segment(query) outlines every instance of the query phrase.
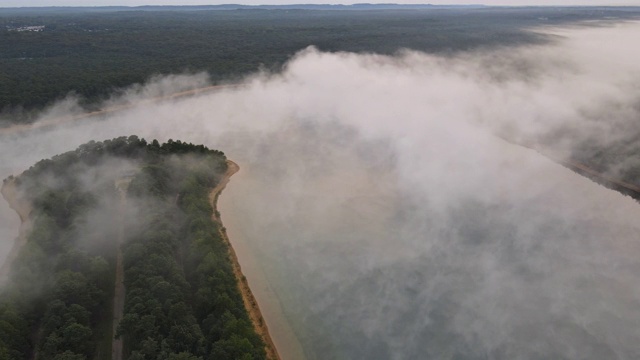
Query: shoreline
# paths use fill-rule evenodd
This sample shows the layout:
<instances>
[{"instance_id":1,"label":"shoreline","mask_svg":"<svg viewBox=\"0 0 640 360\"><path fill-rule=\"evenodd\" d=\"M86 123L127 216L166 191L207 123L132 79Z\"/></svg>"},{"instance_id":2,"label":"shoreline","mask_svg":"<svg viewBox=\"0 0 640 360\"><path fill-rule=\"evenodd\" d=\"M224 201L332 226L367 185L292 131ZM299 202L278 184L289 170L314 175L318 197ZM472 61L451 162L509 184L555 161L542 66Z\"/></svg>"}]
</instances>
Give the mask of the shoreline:
<instances>
[{"instance_id":1,"label":"shoreline","mask_svg":"<svg viewBox=\"0 0 640 360\"><path fill-rule=\"evenodd\" d=\"M68 123L95 117L104 116L116 112L131 109L141 105L151 104L155 102L185 98L191 96L197 96L211 92L221 90L238 88L244 84L239 83L237 84L227 84L213 85L187 90L180 91L172 94L156 96L151 98L141 99L136 102L122 104L87 112L84 112L60 118L56 118L24 124L17 123L4 127L0 127L0 135L18 134L39 129L45 129Z\"/></svg>"},{"instance_id":2,"label":"shoreline","mask_svg":"<svg viewBox=\"0 0 640 360\"><path fill-rule=\"evenodd\" d=\"M245 308L247 311L255 331L262 339L265 345L265 351L268 360L281 360L274 343L271 337L266 323L256 300L250 288L246 278L242 273L238 258L228 236L217 209L217 203L219 195L226 186L230 180L230 177L239 171L239 166L231 160L227 160L228 169L218 184L211 191L209 195L209 200L213 209L212 220L220 225L220 235L229 248L229 254L237 284L242 297Z\"/></svg>"},{"instance_id":3,"label":"shoreline","mask_svg":"<svg viewBox=\"0 0 640 360\"><path fill-rule=\"evenodd\" d=\"M27 202L21 201L19 197L17 188L14 177L5 181L2 185L0 192L10 208L16 212L19 217L21 222L18 235L13 244L9 253L0 267L0 286L4 285L8 279L9 271L13 262L17 257L21 248L27 243L27 235L32 226L32 222L29 216L32 210L31 205Z\"/></svg>"},{"instance_id":4,"label":"shoreline","mask_svg":"<svg viewBox=\"0 0 640 360\"><path fill-rule=\"evenodd\" d=\"M258 303L249 286L247 279L243 274L235 251L230 241L217 209L217 203L219 195L229 182L231 176L239 171L239 166L231 160L227 160L228 169L218 184L209 192L209 200L213 209L212 220L220 225L219 232L222 239L228 246L230 258L237 285L243 300L244 305L254 329L261 338L265 346L266 358L270 360L282 360L269 333L268 327L259 307ZM30 216L32 209L28 202L21 201L16 184L14 179L8 179L1 185L0 192L10 208L16 212L21 222L18 235L14 242L8 255L0 267L0 286L4 286L9 277L9 271L13 262L28 239L27 235L33 225Z\"/></svg>"}]
</instances>

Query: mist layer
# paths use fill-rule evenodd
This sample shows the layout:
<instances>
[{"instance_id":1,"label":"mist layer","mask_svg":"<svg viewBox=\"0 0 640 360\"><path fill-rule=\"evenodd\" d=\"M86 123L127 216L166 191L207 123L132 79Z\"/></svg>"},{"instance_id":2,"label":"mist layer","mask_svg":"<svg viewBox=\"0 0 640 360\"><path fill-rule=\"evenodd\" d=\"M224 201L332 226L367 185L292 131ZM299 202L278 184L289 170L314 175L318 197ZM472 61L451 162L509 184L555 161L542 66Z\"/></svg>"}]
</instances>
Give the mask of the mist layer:
<instances>
[{"instance_id":1,"label":"mist layer","mask_svg":"<svg viewBox=\"0 0 640 360\"><path fill-rule=\"evenodd\" d=\"M552 44L459 54L448 58L407 51L394 57L320 52L310 48L297 54L280 74L255 74L241 87L190 98L143 104L93 121L85 120L31 132L2 135L0 175L16 174L37 160L72 149L84 142L134 134L150 139L180 139L221 149L242 167L243 174L225 192L234 199L233 222L243 229L246 241L259 262L308 358L569 359L632 359L640 357L640 296L637 275L640 270L639 226L640 208L636 202L577 175L535 152L502 140L531 143L567 156L587 140L607 146L636 131L639 108L640 52L633 44L640 27L637 23L544 30L556 38ZM202 84L202 77L179 77L132 89L126 96L169 92ZM4 204L1 210L4 245L17 233L17 219ZM636 166L630 159L619 166Z\"/></svg>"}]
</instances>

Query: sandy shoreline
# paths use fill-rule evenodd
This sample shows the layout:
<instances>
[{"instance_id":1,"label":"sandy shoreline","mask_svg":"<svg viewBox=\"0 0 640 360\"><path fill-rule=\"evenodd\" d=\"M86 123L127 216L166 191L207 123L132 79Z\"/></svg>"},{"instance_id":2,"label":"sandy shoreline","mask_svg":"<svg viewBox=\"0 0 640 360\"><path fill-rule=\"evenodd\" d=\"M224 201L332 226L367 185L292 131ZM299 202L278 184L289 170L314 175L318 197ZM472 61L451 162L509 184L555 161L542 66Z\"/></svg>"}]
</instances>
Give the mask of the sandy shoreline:
<instances>
[{"instance_id":1,"label":"sandy shoreline","mask_svg":"<svg viewBox=\"0 0 640 360\"><path fill-rule=\"evenodd\" d=\"M156 96L156 97L138 100L137 102L118 105L113 105L104 109L76 114L63 117L42 120L34 123L22 124L16 124L2 128L0 128L0 135L5 135L25 132L38 129L44 129L60 125L71 122L107 115L111 113L134 108L140 105L150 104L161 101L168 100L173 100L193 96L205 94L209 92L230 89L239 88L243 84L227 84L225 85L211 85L195 89L180 91L172 94Z\"/></svg>"},{"instance_id":2,"label":"sandy shoreline","mask_svg":"<svg viewBox=\"0 0 640 360\"><path fill-rule=\"evenodd\" d=\"M274 360L281 360L271 336L266 323L263 317L258 304L249 286L246 278L242 273L240 265L236 254L229 240L226 230L222 224L217 207L218 196L228 183L232 175L239 171L239 166L232 161L227 160L228 169L219 183L210 193L209 199L214 211L212 217L213 221L217 222L221 225L220 230L220 234L222 238L227 244L229 248L229 253L232 264L233 271L246 309L247 309L250 319L256 332L262 339L265 344L265 350L267 355L267 359Z\"/></svg>"},{"instance_id":3,"label":"sandy shoreline","mask_svg":"<svg viewBox=\"0 0 640 360\"><path fill-rule=\"evenodd\" d=\"M222 238L228 245L230 258L232 262L232 266L244 304L257 334L262 338L265 345L265 350L267 355L267 359L274 360L281 360L270 334L266 322L263 317L258 304L241 269L236 253L229 240L226 230L222 224L217 207L217 203L218 197L229 181L231 176L239 171L239 166L228 159L228 169L219 183L210 193L209 199L214 211L212 219L220 224L220 234ZM27 235L32 226L32 223L29 216L32 210L29 203L21 201L14 178L6 181L3 185L0 192L11 208L19 215L21 222L19 233L7 257L0 268L0 285L2 285L7 281L11 265L16 258L20 250L27 241Z\"/></svg>"}]
</instances>

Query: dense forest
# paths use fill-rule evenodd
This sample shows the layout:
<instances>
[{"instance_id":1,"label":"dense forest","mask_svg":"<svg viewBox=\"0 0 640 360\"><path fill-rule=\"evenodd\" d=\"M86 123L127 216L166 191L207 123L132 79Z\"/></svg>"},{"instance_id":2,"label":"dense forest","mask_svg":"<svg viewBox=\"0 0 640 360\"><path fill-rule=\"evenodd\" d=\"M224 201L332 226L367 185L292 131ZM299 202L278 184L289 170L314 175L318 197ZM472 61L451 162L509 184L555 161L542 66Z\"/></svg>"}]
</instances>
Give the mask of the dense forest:
<instances>
[{"instance_id":1,"label":"dense forest","mask_svg":"<svg viewBox=\"0 0 640 360\"><path fill-rule=\"evenodd\" d=\"M78 149L39 162L17 177L4 180L18 188L19 201L30 203L32 228L28 233L28 240L11 266L9 279L0 296L0 359L110 359L113 338L122 339L124 359L265 359L264 344L253 328L243 304L229 258L229 248L220 236L218 223L212 220L212 209L208 195L228 168L224 153L201 146L171 140L163 144L130 136L82 145ZM113 333L114 283L118 250L121 254L126 292L123 317Z\"/></svg>"},{"instance_id":2,"label":"dense forest","mask_svg":"<svg viewBox=\"0 0 640 360\"><path fill-rule=\"evenodd\" d=\"M391 54L405 48L428 52L448 53L490 46L500 46L543 41L543 37L527 31L532 27L587 20L618 18L637 18L640 12L637 8L560 8L495 8L473 7L394 9L356 6L347 10L308 9L303 7L243 8L224 7L217 10L208 7L74 8L0 9L0 114L0 123L29 121L37 110L70 94L78 94L84 107L95 108L98 103L124 87L144 82L154 75L182 73L207 72L213 82L238 80L245 75L263 68L277 69L296 52L312 45L324 51L343 51Z\"/></svg>"}]
</instances>

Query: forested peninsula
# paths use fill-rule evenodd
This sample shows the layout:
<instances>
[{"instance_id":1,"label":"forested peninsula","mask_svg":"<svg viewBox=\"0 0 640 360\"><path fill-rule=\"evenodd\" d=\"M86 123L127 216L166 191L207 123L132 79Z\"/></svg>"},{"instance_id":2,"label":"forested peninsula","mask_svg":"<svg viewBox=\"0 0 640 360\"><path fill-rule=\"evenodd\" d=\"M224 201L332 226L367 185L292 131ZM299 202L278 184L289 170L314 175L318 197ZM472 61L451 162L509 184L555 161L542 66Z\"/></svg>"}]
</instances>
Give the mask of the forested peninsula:
<instances>
[{"instance_id":1,"label":"forested peninsula","mask_svg":"<svg viewBox=\"0 0 640 360\"><path fill-rule=\"evenodd\" d=\"M261 359L278 358L273 345L267 346L255 329L264 324L252 324L240 291L242 279L215 206L217 195L228 179L230 163L222 152L199 145L170 140L163 144L131 136L100 142L89 142L72 151L39 162L20 175L3 180L3 195L20 214L23 224L28 224L14 245L13 254L2 268L2 286L0 294L0 359L38 359L69 360L92 359L169 359L173 360L220 359Z\"/></svg>"}]
</instances>

